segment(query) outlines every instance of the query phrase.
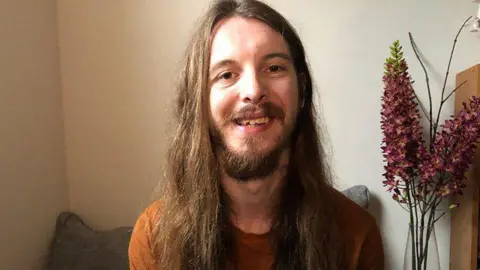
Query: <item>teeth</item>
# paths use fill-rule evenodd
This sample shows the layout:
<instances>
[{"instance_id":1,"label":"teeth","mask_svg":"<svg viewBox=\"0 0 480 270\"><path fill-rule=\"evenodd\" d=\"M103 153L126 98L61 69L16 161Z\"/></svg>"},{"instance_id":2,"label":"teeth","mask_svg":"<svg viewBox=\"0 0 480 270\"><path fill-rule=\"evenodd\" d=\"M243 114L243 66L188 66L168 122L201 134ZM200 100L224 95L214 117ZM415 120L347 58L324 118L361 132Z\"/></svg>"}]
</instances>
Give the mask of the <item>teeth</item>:
<instances>
[{"instance_id":1,"label":"teeth","mask_svg":"<svg viewBox=\"0 0 480 270\"><path fill-rule=\"evenodd\" d=\"M264 117L255 119L242 120L238 121L240 125L252 127L256 125L263 124L265 124L269 122L269 117Z\"/></svg>"}]
</instances>

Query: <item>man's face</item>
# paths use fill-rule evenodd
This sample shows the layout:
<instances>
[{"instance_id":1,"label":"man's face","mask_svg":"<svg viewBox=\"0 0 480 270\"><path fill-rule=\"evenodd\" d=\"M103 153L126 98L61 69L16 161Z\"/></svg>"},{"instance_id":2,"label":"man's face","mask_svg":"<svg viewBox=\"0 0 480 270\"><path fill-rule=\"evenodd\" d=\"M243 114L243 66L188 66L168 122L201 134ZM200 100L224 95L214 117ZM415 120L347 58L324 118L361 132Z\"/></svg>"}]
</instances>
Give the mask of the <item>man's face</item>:
<instances>
[{"instance_id":1,"label":"man's face","mask_svg":"<svg viewBox=\"0 0 480 270\"><path fill-rule=\"evenodd\" d=\"M224 169L234 178L260 178L269 174L275 169L281 152L288 147L290 135L294 126L298 108L298 88L297 77L288 47L282 36L267 25L257 20L232 17L220 22L215 30L212 43L209 76L210 94L209 98L213 137Z\"/></svg>"}]
</instances>

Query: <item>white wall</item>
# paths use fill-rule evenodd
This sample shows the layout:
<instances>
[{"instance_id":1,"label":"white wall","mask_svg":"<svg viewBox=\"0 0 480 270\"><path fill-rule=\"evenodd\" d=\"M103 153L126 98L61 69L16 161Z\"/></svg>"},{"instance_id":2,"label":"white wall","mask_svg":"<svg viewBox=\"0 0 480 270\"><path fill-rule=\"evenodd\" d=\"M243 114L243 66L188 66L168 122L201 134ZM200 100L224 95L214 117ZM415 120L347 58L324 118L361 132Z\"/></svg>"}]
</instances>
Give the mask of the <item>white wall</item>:
<instances>
[{"instance_id":1,"label":"white wall","mask_svg":"<svg viewBox=\"0 0 480 270\"><path fill-rule=\"evenodd\" d=\"M0 2L0 216L0 269L30 270L35 268L46 250L55 225L56 215L68 207L67 186L65 175L64 151L59 64L57 45L56 4L55 0L7 0Z\"/></svg>"},{"instance_id":2,"label":"white wall","mask_svg":"<svg viewBox=\"0 0 480 270\"><path fill-rule=\"evenodd\" d=\"M149 1L135 1L119 0L111 1L79 0L58 2L67 156L67 174L69 181L71 207L95 227L104 228L133 223L137 215L150 200L152 191L161 175L162 156L168 142L168 108L173 94L172 83L184 48L195 21L206 5L207 0ZM332 161L340 188L362 183L368 186L376 198L372 212L376 215L384 236L387 259L387 269L400 269L406 240L407 216L382 188L382 167L380 117L380 98L383 90L381 81L384 59L389 55L388 46L397 38L402 42L421 98L427 98L423 86L423 76L408 44L407 32L412 31L432 68L435 101L439 98L438 85L447 63L450 46L457 29L466 17L476 13L476 6L468 1L434 0L408 0L400 1L370 0L360 1L296 0L270 0L269 2L291 20L304 40L321 95L324 114L332 148ZM460 38L452 69L454 73L480 62L480 38L466 31ZM449 241L448 218L437 228L443 269L448 269L448 249ZM444 109L447 114L452 111L452 102Z\"/></svg>"}]
</instances>

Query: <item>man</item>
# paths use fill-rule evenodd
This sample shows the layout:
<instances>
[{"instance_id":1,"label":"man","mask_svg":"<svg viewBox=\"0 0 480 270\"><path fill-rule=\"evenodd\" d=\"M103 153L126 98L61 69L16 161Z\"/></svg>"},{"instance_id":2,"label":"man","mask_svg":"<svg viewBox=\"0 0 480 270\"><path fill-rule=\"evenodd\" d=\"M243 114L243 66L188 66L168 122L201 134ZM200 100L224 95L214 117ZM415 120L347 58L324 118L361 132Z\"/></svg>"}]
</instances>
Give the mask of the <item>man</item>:
<instances>
[{"instance_id":1,"label":"man","mask_svg":"<svg viewBox=\"0 0 480 270\"><path fill-rule=\"evenodd\" d=\"M381 236L375 221L369 214L331 187L328 171L322 160L324 156L317 132L315 108L312 100L313 92L312 81L303 46L295 31L283 17L267 5L253 0L244 1L227 0L214 2L187 49L185 64L178 86L178 100L176 111L178 124L172 145L168 151L164 197L153 204L139 217L134 229L129 250L130 269L200 269L205 270L244 269L248 270L289 269L358 269L383 270L383 253Z\"/></svg>"}]
</instances>

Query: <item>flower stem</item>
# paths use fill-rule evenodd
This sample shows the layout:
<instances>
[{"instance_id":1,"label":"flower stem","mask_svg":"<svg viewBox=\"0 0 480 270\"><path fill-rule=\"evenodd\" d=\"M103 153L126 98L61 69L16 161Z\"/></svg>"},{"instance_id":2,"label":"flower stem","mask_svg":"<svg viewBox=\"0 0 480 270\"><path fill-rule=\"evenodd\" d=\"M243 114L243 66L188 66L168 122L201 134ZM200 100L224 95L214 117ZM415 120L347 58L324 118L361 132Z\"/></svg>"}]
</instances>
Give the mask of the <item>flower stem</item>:
<instances>
[{"instance_id":1,"label":"flower stem","mask_svg":"<svg viewBox=\"0 0 480 270\"><path fill-rule=\"evenodd\" d=\"M466 24L472 17L473 16L471 16L467 18L458 31L453 43L451 51L444 81L442 89L441 100L440 106L438 112L436 121L434 127L434 135L433 135L431 143L433 143L435 139L435 135L437 130L441 111L444 103L444 98L445 90L448 78L450 71L451 64L457 41L459 36Z\"/></svg>"},{"instance_id":2,"label":"flower stem","mask_svg":"<svg viewBox=\"0 0 480 270\"><path fill-rule=\"evenodd\" d=\"M417 100L420 107L425 116L430 123L431 125L431 118L430 120L429 116L426 111L425 107L424 107L422 102L421 101L418 97L416 93L415 94L415 90L413 93L414 93L416 100Z\"/></svg>"},{"instance_id":3,"label":"flower stem","mask_svg":"<svg viewBox=\"0 0 480 270\"><path fill-rule=\"evenodd\" d=\"M414 202L413 209L415 212L415 216L414 224L413 224L415 227L415 238L413 239L415 242L416 254L420 253L419 252L418 237L419 230L418 229L418 220L419 222L418 214L418 210L417 206L419 203L417 200L416 191L415 178L413 175L412 178L411 182L413 186L413 187L410 188L410 196L413 198Z\"/></svg>"},{"instance_id":4,"label":"flower stem","mask_svg":"<svg viewBox=\"0 0 480 270\"><path fill-rule=\"evenodd\" d=\"M441 101L443 103L447 101L450 97L452 95L457 91L455 90L457 90L467 82L468 81L464 81L460 84L453 90L451 92L446 98Z\"/></svg>"},{"instance_id":5,"label":"flower stem","mask_svg":"<svg viewBox=\"0 0 480 270\"><path fill-rule=\"evenodd\" d=\"M412 242L412 270L416 270L418 269L416 263L416 254L415 228L412 226L415 226L414 217L412 212L413 210L412 203L411 199L412 201L411 195L407 196L410 212L409 210L410 216L410 231ZM410 183L406 183L407 194L409 191L410 193Z\"/></svg>"},{"instance_id":6,"label":"flower stem","mask_svg":"<svg viewBox=\"0 0 480 270\"><path fill-rule=\"evenodd\" d=\"M434 224L444 216L447 212L446 211L442 213L439 217L434 220L433 224Z\"/></svg>"},{"instance_id":7,"label":"flower stem","mask_svg":"<svg viewBox=\"0 0 480 270\"><path fill-rule=\"evenodd\" d=\"M432 194L426 201L425 204L427 204L427 207L425 207L423 213L422 211L420 226L419 224L420 236L420 242L419 247L420 251L418 252L418 256L419 266L418 270L421 270L421 264L423 260L425 252L424 245L425 240L428 242L425 231L425 220L426 216L429 212L434 211L434 207L433 206L435 198ZM428 225L428 220L427 223Z\"/></svg>"},{"instance_id":8,"label":"flower stem","mask_svg":"<svg viewBox=\"0 0 480 270\"><path fill-rule=\"evenodd\" d=\"M435 210L438 206L443 198L441 198L436 197L433 203L435 205L431 208L427 225L427 230L425 246L423 254L424 254L422 259L424 263L423 268L423 270L426 270L427 265L428 253L429 241L431 237L431 235L434 229L435 219L434 220L435 214ZM438 203L437 201L438 198Z\"/></svg>"},{"instance_id":9,"label":"flower stem","mask_svg":"<svg viewBox=\"0 0 480 270\"><path fill-rule=\"evenodd\" d=\"M429 117L427 117L431 120L430 122L429 139L433 138L432 135L433 131L432 122L433 121L432 116L433 118L432 111L432 98L431 93L430 82L427 70L426 70L425 66L418 53L418 49L411 33L409 31L409 36L412 47L417 59L421 65L423 70L425 74L426 80L427 89L429 98Z\"/></svg>"}]
</instances>

